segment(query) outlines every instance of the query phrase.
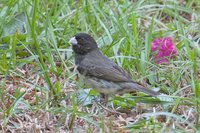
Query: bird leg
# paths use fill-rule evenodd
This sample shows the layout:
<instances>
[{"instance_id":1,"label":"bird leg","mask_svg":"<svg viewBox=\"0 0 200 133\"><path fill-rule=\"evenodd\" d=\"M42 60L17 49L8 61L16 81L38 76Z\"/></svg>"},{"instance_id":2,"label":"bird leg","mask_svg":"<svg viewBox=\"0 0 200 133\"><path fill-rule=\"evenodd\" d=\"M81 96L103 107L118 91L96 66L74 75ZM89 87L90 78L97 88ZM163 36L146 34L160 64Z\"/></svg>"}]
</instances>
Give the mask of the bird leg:
<instances>
[{"instance_id":1,"label":"bird leg","mask_svg":"<svg viewBox=\"0 0 200 133\"><path fill-rule=\"evenodd\" d=\"M104 94L105 93L100 93L100 103L104 105L107 105L108 99L108 95Z\"/></svg>"}]
</instances>

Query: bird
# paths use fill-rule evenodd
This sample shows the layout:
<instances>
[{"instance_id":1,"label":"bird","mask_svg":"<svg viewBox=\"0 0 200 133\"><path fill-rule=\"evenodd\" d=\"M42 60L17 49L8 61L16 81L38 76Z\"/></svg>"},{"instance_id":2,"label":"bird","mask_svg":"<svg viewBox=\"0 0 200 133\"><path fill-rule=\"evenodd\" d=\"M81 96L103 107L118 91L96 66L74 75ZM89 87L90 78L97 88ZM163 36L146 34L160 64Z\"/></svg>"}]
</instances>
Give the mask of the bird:
<instances>
[{"instance_id":1,"label":"bird","mask_svg":"<svg viewBox=\"0 0 200 133\"><path fill-rule=\"evenodd\" d=\"M133 81L131 74L118 65L103 54L98 47L97 43L96 42L92 36L87 33L78 33L72 37L69 41L70 44L71 42L73 52L75 53L75 65L78 71L86 85L87 85L99 92L105 99L108 99L108 95L113 94L121 94L138 91L142 92L148 95L154 97L156 97L161 94L158 92L148 89L143 85L135 81Z\"/></svg>"}]
</instances>

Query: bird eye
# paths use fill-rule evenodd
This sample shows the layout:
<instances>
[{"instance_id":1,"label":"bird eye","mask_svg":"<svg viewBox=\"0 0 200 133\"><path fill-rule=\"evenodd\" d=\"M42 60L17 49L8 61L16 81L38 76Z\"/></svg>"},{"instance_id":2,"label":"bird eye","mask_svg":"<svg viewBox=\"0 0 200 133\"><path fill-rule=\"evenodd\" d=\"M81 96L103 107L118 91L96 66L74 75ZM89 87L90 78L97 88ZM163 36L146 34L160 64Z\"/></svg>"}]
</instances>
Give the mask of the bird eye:
<instances>
[{"instance_id":1,"label":"bird eye","mask_svg":"<svg viewBox=\"0 0 200 133\"><path fill-rule=\"evenodd\" d=\"M82 40L84 39L81 37L77 37L76 39L81 41Z\"/></svg>"}]
</instances>

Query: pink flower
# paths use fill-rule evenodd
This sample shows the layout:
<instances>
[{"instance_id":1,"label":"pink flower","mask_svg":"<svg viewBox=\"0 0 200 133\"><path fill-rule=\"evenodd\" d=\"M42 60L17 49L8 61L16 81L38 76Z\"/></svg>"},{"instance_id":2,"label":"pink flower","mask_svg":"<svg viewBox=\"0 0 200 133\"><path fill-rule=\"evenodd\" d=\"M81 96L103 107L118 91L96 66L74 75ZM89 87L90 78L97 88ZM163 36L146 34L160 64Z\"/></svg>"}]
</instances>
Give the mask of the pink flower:
<instances>
[{"instance_id":1,"label":"pink flower","mask_svg":"<svg viewBox=\"0 0 200 133\"><path fill-rule=\"evenodd\" d=\"M163 38L157 38L152 41L151 47L152 57L151 59L155 61L158 64L169 62L170 61L168 60L173 58L177 55L177 51L175 46L170 37L167 37Z\"/></svg>"}]
</instances>

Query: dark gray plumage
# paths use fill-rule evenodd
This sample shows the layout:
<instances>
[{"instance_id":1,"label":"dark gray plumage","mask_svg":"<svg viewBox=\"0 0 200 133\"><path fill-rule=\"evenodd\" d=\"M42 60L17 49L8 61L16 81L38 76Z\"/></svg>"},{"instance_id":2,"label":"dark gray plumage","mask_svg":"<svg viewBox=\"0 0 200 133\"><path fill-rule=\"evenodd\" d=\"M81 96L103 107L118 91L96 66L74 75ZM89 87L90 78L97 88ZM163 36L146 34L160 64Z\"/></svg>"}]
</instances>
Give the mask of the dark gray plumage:
<instances>
[{"instance_id":1,"label":"dark gray plumage","mask_svg":"<svg viewBox=\"0 0 200 133\"><path fill-rule=\"evenodd\" d=\"M128 92L140 91L145 93L151 96L158 96L159 94L160 93L151 90L136 82L132 80L132 76L115 63L102 54L100 50L98 48L96 41L89 35L85 33L79 33L69 40L72 45L72 48L75 53L75 63L80 74L84 76L85 78L85 83L95 89L101 93L106 95L111 94L120 94Z\"/></svg>"}]
</instances>

